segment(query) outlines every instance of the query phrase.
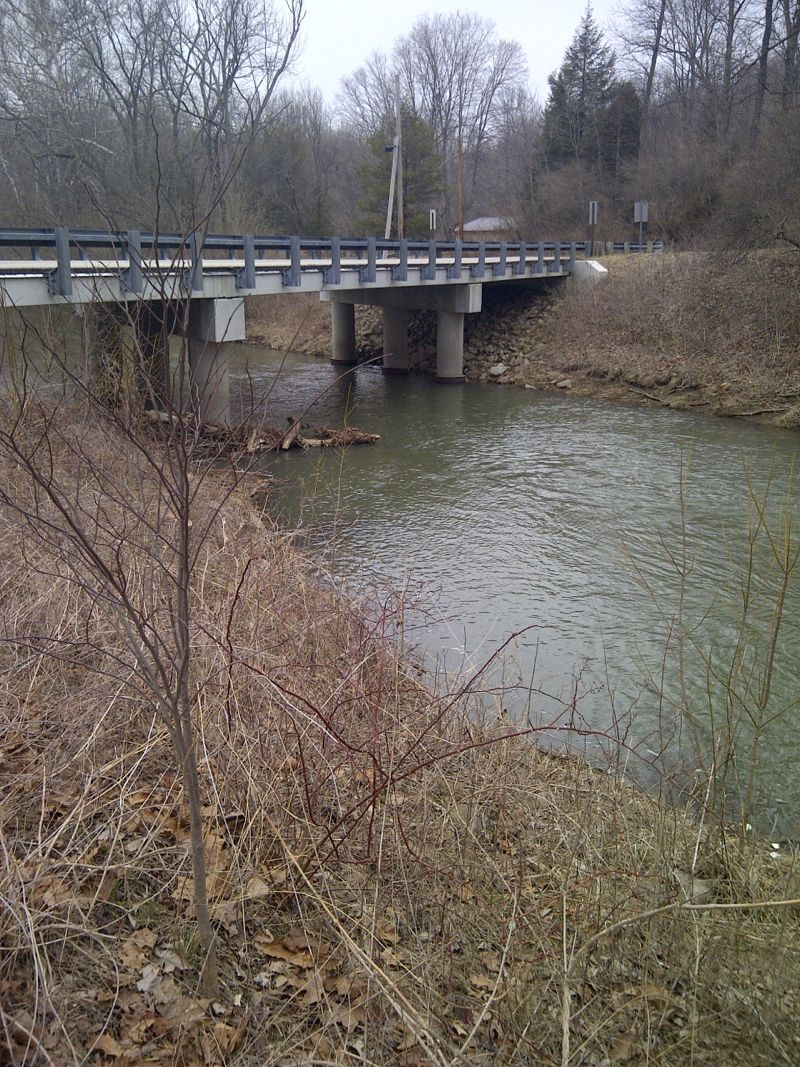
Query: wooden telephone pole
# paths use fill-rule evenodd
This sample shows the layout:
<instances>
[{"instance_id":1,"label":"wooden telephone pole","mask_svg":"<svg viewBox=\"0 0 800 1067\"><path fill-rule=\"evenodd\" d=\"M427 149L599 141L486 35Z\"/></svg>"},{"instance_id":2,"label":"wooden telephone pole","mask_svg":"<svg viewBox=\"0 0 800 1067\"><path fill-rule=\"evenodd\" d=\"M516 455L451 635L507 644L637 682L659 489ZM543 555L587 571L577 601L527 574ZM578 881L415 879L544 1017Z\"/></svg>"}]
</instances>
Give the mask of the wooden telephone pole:
<instances>
[{"instance_id":1,"label":"wooden telephone pole","mask_svg":"<svg viewBox=\"0 0 800 1067\"><path fill-rule=\"evenodd\" d=\"M397 211L396 222L398 239L403 238L404 234L403 162L402 157L402 125L400 87L400 78L398 74L395 78L395 106L396 128L392 149L393 155L390 184L389 199L387 211L385 231L385 240L390 238L395 196L397 192Z\"/></svg>"}]
</instances>

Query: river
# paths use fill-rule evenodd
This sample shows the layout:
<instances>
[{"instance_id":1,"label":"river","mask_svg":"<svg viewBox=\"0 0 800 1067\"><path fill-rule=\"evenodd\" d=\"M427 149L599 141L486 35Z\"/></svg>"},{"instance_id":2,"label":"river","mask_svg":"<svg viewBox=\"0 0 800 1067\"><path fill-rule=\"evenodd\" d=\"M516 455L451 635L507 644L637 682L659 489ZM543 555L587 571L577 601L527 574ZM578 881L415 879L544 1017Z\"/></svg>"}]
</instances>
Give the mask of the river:
<instances>
[{"instance_id":1,"label":"river","mask_svg":"<svg viewBox=\"0 0 800 1067\"><path fill-rule=\"evenodd\" d=\"M665 775L689 784L688 767L710 766L709 743L732 729L739 741L726 770L728 787L747 775L751 716L769 718L757 773L754 821L777 839L800 839L800 708L800 566L789 584L768 694L764 683L771 629L780 586L781 522L800 511L790 480L800 441L797 434L743 422L489 385L437 386L425 377L388 378L369 366L344 376L321 360L291 355L277 375L278 356L252 346L231 346L232 392L247 411L255 404L271 423L304 414L310 426L350 424L382 436L375 446L284 454L270 459L286 521L303 523L317 546L328 546L336 573L365 589L409 588L408 639L466 678L514 635L485 685L504 678L508 691L497 699L515 720L582 727L585 733L561 732L597 760L618 739L631 774L646 781ZM762 532L750 552L748 534L764 494L773 546ZM746 624L740 624L748 572L751 592ZM693 754L691 723L704 757Z\"/></svg>"}]
</instances>

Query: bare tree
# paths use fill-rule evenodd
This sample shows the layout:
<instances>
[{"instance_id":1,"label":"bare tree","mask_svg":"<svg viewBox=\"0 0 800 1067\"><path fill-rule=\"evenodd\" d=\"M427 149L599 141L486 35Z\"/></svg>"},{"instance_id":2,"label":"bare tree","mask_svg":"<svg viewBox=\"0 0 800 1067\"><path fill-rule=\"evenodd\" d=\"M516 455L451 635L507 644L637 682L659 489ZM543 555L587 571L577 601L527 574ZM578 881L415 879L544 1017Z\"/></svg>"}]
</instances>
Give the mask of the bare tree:
<instances>
[{"instance_id":1,"label":"bare tree","mask_svg":"<svg viewBox=\"0 0 800 1067\"><path fill-rule=\"evenodd\" d=\"M798 40L800 36L800 0L795 0L793 8L791 0L781 0L781 7L780 12L782 17L781 36L783 43L783 60L782 105L785 111L797 105L797 98L800 87L800 64L798 60Z\"/></svg>"},{"instance_id":2,"label":"bare tree","mask_svg":"<svg viewBox=\"0 0 800 1067\"><path fill-rule=\"evenodd\" d=\"M182 0L175 6L160 0L128 0L124 18L111 0L11 0L0 12L0 155L19 202L36 205L31 211L61 220L95 222L99 216L134 217L139 225L153 224L164 215L173 227L187 227L213 203L223 225L230 220L226 195L242 157L269 116L269 103L294 56L303 17L303 0L285 0L282 10L271 0ZM3 139L3 129L16 135Z\"/></svg>"},{"instance_id":3,"label":"bare tree","mask_svg":"<svg viewBox=\"0 0 800 1067\"><path fill-rule=\"evenodd\" d=\"M493 22L473 14L458 13L451 15L436 14L419 18L408 34L397 40L390 57L376 52L365 65L344 81L341 108L343 115L360 133L374 133L390 110L393 97L391 70L400 74L402 95L409 108L431 126L450 180L445 201L445 226L451 229L456 223L456 207L463 181L468 180L464 193L467 204L473 198L487 149L501 126L503 93L524 84L528 66L519 43L498 39Z\"/></svg>"},{"instance_id":4,"label":"bare tree","mask_svg":"<svg viewBox=\"0 0 800 1067\"><path fill-rule=\"evenodd\" d=\"M758 73L751 131L751 135L753 142L757 140L760 128L765 95L767 90L768 66L772 39L773 27L774 0L764 0L764 9L763 32L758 61Z\"/></svg>"},{"instance_id":5,"label":"bare tree","mask_svg":"<svg viewBox=\"0 0 800 1067\"><path fill-rule=\"evenodd\" d=\"M364 139L378 131L387 115L392 113L394 102L394 90L390 58L382 52L375 52L353 74L343 79L338 105L339 112L346 125Z\"/></svg>"}]
</instances>

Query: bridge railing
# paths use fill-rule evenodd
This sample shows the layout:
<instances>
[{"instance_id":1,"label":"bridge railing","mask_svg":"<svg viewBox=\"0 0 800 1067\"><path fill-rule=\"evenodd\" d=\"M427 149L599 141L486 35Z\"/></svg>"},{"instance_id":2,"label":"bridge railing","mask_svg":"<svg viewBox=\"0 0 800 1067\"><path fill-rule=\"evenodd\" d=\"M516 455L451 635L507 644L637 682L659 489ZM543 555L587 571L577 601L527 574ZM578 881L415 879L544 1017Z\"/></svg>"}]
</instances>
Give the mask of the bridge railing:
<instances>
[{"instance_id":1,"label":"bridge railing","mask_svg":"<svg viewBox=\"0 0 800 1067\"><path fill-rule=\"evenodd\" d=\"M205 273L235 272L237 288L244 291L256 289L256 273L280 271L284 288L299 288L304 270L324 271L326 285L340 285L343 270L359 269L362 284L376 283L378 270L392 270L393 281L407 281L409 267L418 268L422 280L435 280L438 268L445 267L449 279L460 279L466 267L474 278L518 276L532 275L572 273L577 255L587 251L587 242L491 242L396 240L379 238L307 237L278 237L253 235L149 232L135 229L124 231L74 230L59 227L38 229L0 228L0 247L13 251L19 259L25 251L33 262L42 260L44 251L55 264L54 268L43 266L51 294L70 298L74 274L114 270L125 290L135 295L144 291L146 276L181 270L186 291L202 295ZM644 251L644 247L615 243L614 251ZM99 251L103 255L100 264L94 258Z\"/></svg>"}]
</instances>

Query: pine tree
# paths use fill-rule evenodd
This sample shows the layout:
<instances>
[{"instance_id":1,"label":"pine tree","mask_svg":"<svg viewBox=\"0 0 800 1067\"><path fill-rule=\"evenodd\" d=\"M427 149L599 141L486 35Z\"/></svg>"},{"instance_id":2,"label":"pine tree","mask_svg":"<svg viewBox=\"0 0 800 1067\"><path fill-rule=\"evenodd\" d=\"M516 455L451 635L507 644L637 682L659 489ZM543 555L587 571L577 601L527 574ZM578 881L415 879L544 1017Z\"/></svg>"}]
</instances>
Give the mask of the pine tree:
<instances>
[{"instance_id":1,"label":"pine tree","mask_svg":"<svg viewBox=\"0 0 800 1067\"><path fill-rule=\"evenodd\" d=\"M605 43L604 38L593 17L590 6L586 11L558 72L549 77L550 92L544 115L544 147L547 163L557 165L576 159L592 158L600 162L604 156L600 141L601 117L612 102L615 83L615 54Z\"/></svg>"}]
</instances>

